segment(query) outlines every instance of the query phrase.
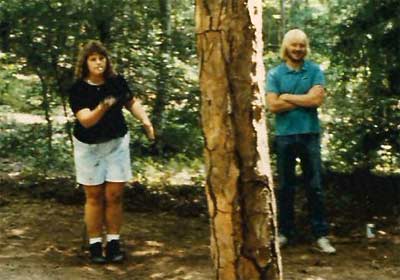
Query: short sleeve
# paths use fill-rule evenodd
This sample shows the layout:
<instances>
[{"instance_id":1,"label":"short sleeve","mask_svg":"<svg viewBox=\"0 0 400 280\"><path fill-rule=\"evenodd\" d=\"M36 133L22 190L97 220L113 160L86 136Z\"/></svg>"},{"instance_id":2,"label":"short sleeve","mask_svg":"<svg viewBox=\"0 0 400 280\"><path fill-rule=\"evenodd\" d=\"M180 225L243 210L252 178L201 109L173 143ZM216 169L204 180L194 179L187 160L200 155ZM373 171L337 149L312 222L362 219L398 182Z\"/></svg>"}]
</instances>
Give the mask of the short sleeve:
<instances>
[{"instance_id":1,"label":"short sleeve","mask_svg":"<svg viewBox=\"0 0 400 280\"><path fill-rule=\"evenodd\" d=\"M125 104L131 100L134 96L134 95L127 82L125 78L122 75L118 75L108 80L107 83L108 90L114 94L111 94L118 98L122 104Z\"/></svg>"},{"instance_id":2,"label":"short sleeve","mask_svg":"<svg viewBox=\"0 0 400 280\"><path fill-rule=\"evenodd\" d=\"M325 86L325 79L324 72L318 67L320 66L316 66L315 73L313 81L313 86L318 85Z\"/></svg>"},{"instance_id":3,"label":"short sleeve","mask_svg":"<svg viewBox=\"0 0 400 280\"><path fill-rule=\"evenodd\" d=\"M69 101L71 109L75 115L78 111L79 111L85 108L90 108L90 104L88 104L87 99L83 98L82 89L82 85L78 82L77 81L69 90Z\"/></svg>"},{"instance_id":4,"label":"short sleeve","mask_svg":"<svg viewBox=\"0 0 400 280\"><path fill-rule=\"evenodd\" d=\"M126 103L130 101L134 96L134 95L128 84L126 80L123 76L120 75L119 77L122 90L124 94L124 103Z\"/></svg>"},{"instance_id":5,"label":"short sleeve","mask_svg":"<svg viewBox=\"0 0 400 280\"><path fill-rule=\"evenodd\" d=\"M280 91L279 90L278 83L276 78L276 74L274 70L270 70L267 75L267 79L265 88L265 92L268 93L277 93L277 95Z\"/></svg>"}]
</instances>

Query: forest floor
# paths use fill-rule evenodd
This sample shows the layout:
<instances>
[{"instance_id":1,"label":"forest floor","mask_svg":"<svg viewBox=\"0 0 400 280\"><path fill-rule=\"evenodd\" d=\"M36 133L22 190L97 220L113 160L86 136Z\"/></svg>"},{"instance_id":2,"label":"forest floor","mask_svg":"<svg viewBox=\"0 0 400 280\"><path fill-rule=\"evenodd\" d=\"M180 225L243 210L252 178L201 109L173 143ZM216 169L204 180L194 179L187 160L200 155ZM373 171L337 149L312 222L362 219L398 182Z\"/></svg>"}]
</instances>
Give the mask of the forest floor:
<instances>
[{"instance_id":1,"label":"forest floor","mask_svg":"<svg viewBox=\"0 0 400 280\"><path fill-rule=\"evenodd\" d=\"M182 280L186 279L197 280L214 280L211 260L209 256L209 231L207 219L203 217L181 217L173 214L156 211L142 213L129 211L125 212L125 221L122 233L127 259L123 264L117 265L108 264L101 266L88 263L87 252L82 251L83 237L83 206L62 204L54 199L43 199L35 198L28 193L9 186L9 180L6 185L0 179L0 279L19 280L59 280L113 279L150 280L155 279ZM392 280L400 278L400 237L394 223L388 222L379 228L377 238L368 241L360 232L347 236L332 236L332 240L338 251L336 255L323 255L312 250L312 244L306 240L300 241L296 245L283 249L282 254L285 280Z\"/></svg>"}]
</instances>

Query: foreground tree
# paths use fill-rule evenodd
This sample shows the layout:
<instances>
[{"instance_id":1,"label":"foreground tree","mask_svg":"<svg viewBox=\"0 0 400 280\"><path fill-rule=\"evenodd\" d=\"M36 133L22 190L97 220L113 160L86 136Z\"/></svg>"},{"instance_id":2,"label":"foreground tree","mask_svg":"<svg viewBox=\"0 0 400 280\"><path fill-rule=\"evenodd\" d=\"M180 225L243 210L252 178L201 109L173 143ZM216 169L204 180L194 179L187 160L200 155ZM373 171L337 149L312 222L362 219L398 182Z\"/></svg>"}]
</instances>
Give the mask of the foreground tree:
<instances>
[{"instance_id":1,"label":"foreground tree","mask_svg":"<svg viewBox=\"0 0 400 280\"><path fill-rule=\"evenodd\" d=\"M205 157L207 169L207 178L206 189L211 222L211 240L212 256L216 270L216 279L225 280L281 279L281 267L279 250L276 240L277 228L275 202L271 177L267 136L265 124L263 85L264 72L262 56L263 45L261 32L262 20L262 0L246 1L196 0L196 22L197 44L200 66L201 111L203 132L205 137Z\"/></svg>"}]
</instances>

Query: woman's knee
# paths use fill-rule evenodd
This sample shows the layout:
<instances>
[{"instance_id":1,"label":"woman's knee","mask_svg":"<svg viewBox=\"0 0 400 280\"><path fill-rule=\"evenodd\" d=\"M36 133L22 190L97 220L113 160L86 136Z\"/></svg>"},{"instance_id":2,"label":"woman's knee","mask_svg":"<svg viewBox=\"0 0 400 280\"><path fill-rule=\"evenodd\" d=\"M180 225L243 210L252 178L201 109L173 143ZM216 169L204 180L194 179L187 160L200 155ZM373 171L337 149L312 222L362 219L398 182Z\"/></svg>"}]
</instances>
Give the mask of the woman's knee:
<instances>
[{"instance_id":1,"label":"woman's knee","mask_svg":"<svg viewBox=\"0 0 400 280\"><path fill-rule=\"evenodd\" d=\"M97 188L87 188L85 189L86 199L86 203L93 205L99 205L103 204L104 200L104 192L103 188L99 187Z\"/></svg>"},{"instance_id":2,"label":"woman's knee","mask_svg":"<svg viewBox=\"0 0 400 280\"><path fill-rule=\"evenodd\" d=\"M106 203L109 204L114 204L114 205L123 203L122 202L122 198L123 190L125 183L119 183L111 182L107 182L105 188L105 195Z\"/></svg>"},{"instance_id":3,"label":"woman's knee","mask_svg":"<svg viewBox=\"0 0 400 280\"><path fill-rule=\"evenodd\" d=\"M107 192L106 195L106 203L109 204L121 204L122 200L122 191L114 191L110 192Z\"/></svg>"}]
</instances>

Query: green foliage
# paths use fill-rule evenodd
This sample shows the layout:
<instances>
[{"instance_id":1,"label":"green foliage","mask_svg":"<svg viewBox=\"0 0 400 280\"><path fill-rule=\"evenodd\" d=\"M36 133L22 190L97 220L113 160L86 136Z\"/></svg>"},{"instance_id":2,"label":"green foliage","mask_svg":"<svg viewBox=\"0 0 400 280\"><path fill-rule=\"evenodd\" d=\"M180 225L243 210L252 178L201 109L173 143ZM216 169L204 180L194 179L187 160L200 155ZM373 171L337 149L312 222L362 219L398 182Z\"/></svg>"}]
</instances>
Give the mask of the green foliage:
<instances>
[{"instance_id":1,"label":"green foliage","mask_svg":"<svg viewBox=\"0 0 400 280\"><path fill-rule=\"evenodd\" d=\"M334 1L291 1L292 6L286 8L288 15L285 29L299 27L307 33L311 41L311 59L324 66L327 79L327 94L325 104L320 110L324 128L323 143L323 158L327 168L338 172L351 172L358 168L387 174L400 172L399 112L400 74L398 47L400 43L400 22L398 17L400 13L398 1L390 0L381 1L369 0L352 1L348 0L336 0ZM267 59L267 68L270 64L271 59Z\"/></svg>"},{"instance_id":2,"label":"green foliage","mask_svg":"<svg viewBox=\"0 0 400 280\"><path fill-rule=\"evenodd\" d=\"M40 104L35 91L38 83L36 76L27 76L19 74L21 67L19 64L9 62L15 59L9 54L0 52L0 80L2 81L0 84L0 105L2 105L4 111L4 105L9 107L10 111L23 112L31 112Z\"/></svg>"},{"instance_id":3,"label":"green foliage","mask_svg":"<svg viewBox=\"0 0 400 280\"><path fill-rule=\"evenodd\" d=\"M48 146L46 142L46 126L43 124L23 125L19 125L15 123L8 123L0 122L0 157L5 158L10 158L14 161L23 163L22 174L27 175L34 174L38 176L73 175L72 149L63 130L63 127L58 127L54 129L54 146L50 154L48 150Z\"/></svg>"},{"instance_id":4,"label":"green foliage","mask_svg":"<svg viewBox=\"0 0 400 280\"><path fill-rule=\"evenodd\" d=\"M146 185L162 187L173 185L191 185L204 186L204 168L202 159L193 159L186 156L186 155L182 153L169 158L151 157L139 156L135 154L132 155L132 165L134 176L134 181L136 181Z\"/></svg>"},{"instance_id":5,"label":"green foliage","mask_svg":"<svg viewBox=\"0 0 400 280\"><path fill-rule=\"evenodd\" d=\"M335 56L332 73L336 83L330 103L334 111L335 116L329 124L332 138L330 142L336 147L340 147L335 155L342 162L353 167L389 173L400 173L400 161L399 154L400 150L399 131L400 116L398 98L400 94L400 59L398 55L398 47L400 43L400 22L398 18L400 7L397 1L378 1L370 0L358 2L355 9L350 2L344 3L355 13L342 20L335 28L337 38L334 43L331 56ZM337 11L338 6L334 6L332 10Z\"/></svg>"},{"instance_id":6,"label":"green foliage","mask_svg":"<svg viewBox=\"0 0 400 280\"><path fill-rule=\"evenodd\" d=\"M98 39L104 42L110 51L117 70L126 76L135 94L142 99L149 108L150 113L155 110L160 112L154 120L160 136L158 142L159 156L170 156L174 154L187 151L196 156L200 156L202 139L197 118L198 110L198 90L194 51L195 47L194 40L193 4L176 0L167 1L173 8L169 20L170 32L169 37L170 47L166 49L161 48L165 36L162 24L159 1L146 1L124 0L78 1L74 0L62 1L15 1L0 1L0 42L3 50L10 59L5 64L17 66L18 70L9 73L0 69L1 75L5 75L10 84L16 85L0 91L5 93L0 95L2 103L13 107L15 111L35 111L53 117L61 112L61 107L66 108L66 90L72 82L73 66L75 62L79 45L89 39ZM20 83L11 77L16 73L25 77L36 77L37 83ZM30 88L23 92L16 87L26 85ZM179 142L173 134L179 134ZM180 122L174 123L178 117ZM51 135L46 137L52 141ZM162 104L158 106L161 98ZM53 124L49 123L48 128Z\"/></svg>"},{"instance_id":7,"label":"green foliage","mask_svg":"<svg viewBox=\"0 0 400 280\"><path fill-rule=\"evenodd\" d=\"M89 39L98 39L104 42L110 51L117 70L125 75L136 95L142 99L149 112L155 112L159 138L156 144L152 144L145 139L141 126L136 121L129 121L132 133L132 152L134 156L179 158L183 153L189 159L200 158L203 142L199 119L199 90L197 82L195 47L194 5L190 1L172 0L164 2L172 8L168 12L160 6L160 1L116 0L90 0L44 1L0 0L0 105L10 111L32 113L52 118L64 113L62 107L68 108L65 97L66 90L73 80L73 69L79 45ZM311 1L285 1L285 30L295 27L303 28L311 39L311 58L325 66L328 84L326 101L321 110L324 128L324 160L327 167L337 171L351 171L358 168L391 173L399 172L400 130L400 114L398 98L400 91L400 58L398 51L400 36L399 5L397 0L357 0ZM15 142L19 148L15 150L16 157L27 161L32 171L36 167L45 171L46 163L61 169L68 165L69 146L65 128L50 122L47 127L43 124L33 126L37 131L15 124L13 130L8 124L2 124L1 146L3 155L10 155ZM280 7L278 1L264 1L264 14L265 62L267 70L279 62L278 50L281 33ZM273 119L268 115L268 127L273 130ZM52 140L52 151L44 142ZM25 141L36 139L30 147Z\"/></svg>"},{"instance_id":8,"label":"green foliage","mask_svg":"<svg viewBox=\"0 0 400 280\"><path fill-rule=\"evenodd\" d=\"M267 2L266 0L265 7L263 13L263 34L265 50L275 50L279 49L280 42L279 41L280 23L280 19L276 17L280 13L276 7L275 8L273 4Z\"/></svg>"},{"instance_id":9,"label":"green foliage","mask_svg":"<svg viewBox=\"0 0 400 280\"><path fill-rule=\"evenodd\" d=\"M26 125L12 123L7 123L1 120L0 125L0 157L11 160L15 162L23 163L21 172L24 176L53 177L74 177L74 165L72 155L72 146L64 132L64 125L57 125L53 127L54 135L54 144L51 154L46 143L46 123L41 123ZM190 157L192 153L180 153L175 151L167 158L159 157L156 153L152 156L151 151L155 149L145 138L142 127L131 123L132 127L131 132L131 147L132 165L135 181L148 185L157 186L193 184L201 186L204 179L202 159Z\"/></svg>"}]
</instances>

